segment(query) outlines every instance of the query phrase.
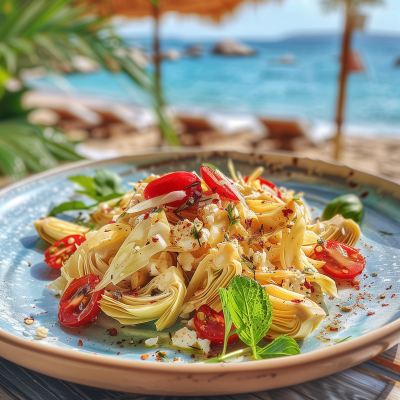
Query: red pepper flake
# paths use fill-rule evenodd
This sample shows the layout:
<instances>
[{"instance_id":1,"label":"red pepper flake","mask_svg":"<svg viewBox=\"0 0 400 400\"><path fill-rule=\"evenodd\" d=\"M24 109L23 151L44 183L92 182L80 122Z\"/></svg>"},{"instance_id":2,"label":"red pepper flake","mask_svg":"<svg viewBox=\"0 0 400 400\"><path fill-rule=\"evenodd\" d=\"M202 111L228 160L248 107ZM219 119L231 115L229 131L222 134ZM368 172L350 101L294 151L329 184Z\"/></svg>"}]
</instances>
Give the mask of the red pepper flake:
<instances>
[{"instance_id":1,"label":"red pepper flake","mask_svg":"<svg viewBox=\"0 0 400 400\"><path fill-rule=\"evenodd\" d=\"M118 352L117 355L120 355L120 352Z\"/></svg>"},{"instance_id":2,"label":"red pepper flake","mask_svg":"<svg viewBox=\"0 0 400 400\"><path fill-rule=\"evenodd\" d=\"M150 304L156 303L158 301L150 301Z\"/></svg>"},{"instance_id":3,"label":"red pepper flake","mask_svg":"<svg viewBox=\"0 0 400 400\"><path fill-rule=\"evenodd\" d=\"M237 239L239 242L243 242L245 239L242 235L238 234L233 234L232 237L233 239Z\"/></svg>"},{"instance_id":4,"label":"red pepper flake","mask_svg":"<svg viewBox=\"0 0 400 400\"><path fill-rule=\"evenodd\" d=\"M338 328L336 327L337 328L333 327L329 327L329 330L332 331L338 331Z\"/></svg>"},{"instance_id":5,"label":"red pepper flake","mask_svg":"<svg viewBox=\"0 0 400 400\"><path fill-rule=\"evenodd\" d=\"M117 344L122 344L122 341L118 341Z\"/></svg>"},{"instance_id":6,"label":"red pepper flake","mask_svg":"<svg viewBox=\"0 0 400 400\"><path fill-rule=\"evenodd\" d=\"M251 229L250 228L252 224L253 219L245 219L245 224L247 229Z\"/></svg>"},{"instance_id":7,"label":"red pepper flake","mask_svg":"<svg viewBox=\"0 0 400 400\"><path fill-rule=\"evenodd\" d=\"M222 227L221 230L222 232L226 232L226 228L224 227Z\"/></svg>"},{"instance_id":8,"label":"red pepper flake","mask_svg":"<svg viewBox=\"0 0 400 400\"><path fill-rule=\"evenodd\" d=\"M126 208L127 207L122 207L122 210L125 210Z\"/></svg>"},{"instance_id":9,"label":"red pepper flake","mask_svg":"<svg viewBox=\"0 0 400 400\"><path fill-rule=\"evenodd\" d=\"M351 285L354 286L358 285L360 284L360 280L354 279L351 280Z\"/></svg>"},{"instance_id":10,"label":"red pepper flake","mask_svg":"<svg viewBox=\"0 0 400 400\"><path fill-rule=\"evenodd\" d=\"M391 290L392 289L392 285L391 285L387 288L385 289L387 290Z\"/></svg>"},{"instance_id":11,"label":"red pepper flake","mask_svg":"<svg viewBox=\"0 0 400 400\"><path fill-rule=\"evenodd\" d=\"M111 211L110 207L109 209L108 207L106 210L107 213L110 213Z\"/></svg>"},{"instance_id":12,"label":"red pepper flake","mask_svg":"<svg viewBox=\"0 0 400 400\"><path fill-rule=\"evenodd\" d=\"M385 303L386 304L382 304L382 307L387 306L389 306L389 304Z\"/></svg>"},{"instance_id":13,"label":"red pepper flake","mask_svg":"<svg viewBox=\"0 0 400 400\"><path fill-rule=\"evenodd\" d=\"M304 283L303 283L306 288L306 289L310 289L311 287L311 286L307 280L305 279Z\"/></svg>"},{"instance_id":14,"label":"red pepper flake","mask_svg":"<svg viewBox=\"0 0 400 400\"><path fill-rule=\"evenodd\" d=\"M117 222L112 220L108 222L108 224L112 224Z\"/></svg>"},{"instance_id":15,"label":"red pepper flake","mask_svg":"<svg viewBox=\"0 0 400 400\"><path fill-rule=\"evenodd\" d=\"M118 332L116 328L111 328L107 329L108 334L111 336L115 336L119 333Z\"/></svg>"},{"instance_id":16,"label":"red pepper flake","mask_svg":"<svg viewBox=\"0 0 400 400\"><path fill-rule=\"evenodd\" d=\"M291 301L291 302L296 303L300 303L303 301L299 299L294 299L292 300Z\"/></svg>"},{"instance_id":17,"label":"red pepper flake","mask_svg":"<svg viewBox=\"0 0 400 400\"><path fill-rule=\"evenodd\" d=\"M78 346L83 346L83 344L82 340L79 340L78 342Z\"/></svg>"},{"instance_id":18,"label":"red pepper flake","mask_svg":"<svg viewBox=\"0 0 400 400\"><path fill-rule=\"evenodd\" d=\"M312 285L310 285L311 293L314 293L315 289Z\"/></svg>"},{"instance_id":19,"label":"red pepper flake","mask_svg":"<svg viewBox=\"0 0 400 400\"><path fill-rule=\"evenodd\" d=\"M293 210L289 209L283 209L282 212L286 218L287 216L288 218L288 214L292 214L293 212Z\"/></svg>"},{"instance_id":20,"label":"red pepper flake","mask_svg":"<svg viewBox=\"0 0 400 400\"><path fill-rule=\"evenodd\" d=\"M374 312L368 312L367 315L373 315L376 313Z\"/></svg>"},{"instance_id":21,"label":"red pepper flake","mask_svg":"<svg viewBox=\"0 0 400 400\"><path fill-rule=\"evenodd\" d=\"M395 296L395 294L392 294L391 298L394 298Z\"/></svg>"},{"instance_id":22,"label":"red pepper flake","mask_svg":"<svg viewBox=\"0 0 400 400\"><path fill-rule=\"evenodd\" d=\"M139 344L143 342L144 339L140 339L139 342Z\"/></svg>"},{"instance_id":23,"label":"red pepper flake","mask_svg":"<svg viewBox=\"0 0 400 400\"><path fill-rule=\"evenodd\" d=\"M148 219L150 214L151 213L147 212L146 213L144 216L144 220Z\"/></svg>"},{"instance_id":24,"label":"red pepper flake","mask_svg":"<svg viewBox=\"0 0 400 400\"><path fill-rule=\"evenodd\" d=\"M362 198L362 199L367 197L369 194L369 192L362 192L364 193L360 194L360 198Z\"/></svg>"},{"instance_id":25,"label":"red pepper flake","mask_svg":"<svg viewBox=\"0 0 400 400\"><path fill-rule=\"evenodd\" d=\"M155 243L159 241L159 238L155 237L154 238L153 236L152 241Z\"/></svg>"},{"instance_id":26,"label":"red pepper flake","mask_svg":"<svg viewBox=\"0 0 400 400\"><path fill-rule=\"evenodd\" d=\"M357 285L353 287L356 289L354 290L358 290L361 288Z\"/></svg>"}]
</instances>

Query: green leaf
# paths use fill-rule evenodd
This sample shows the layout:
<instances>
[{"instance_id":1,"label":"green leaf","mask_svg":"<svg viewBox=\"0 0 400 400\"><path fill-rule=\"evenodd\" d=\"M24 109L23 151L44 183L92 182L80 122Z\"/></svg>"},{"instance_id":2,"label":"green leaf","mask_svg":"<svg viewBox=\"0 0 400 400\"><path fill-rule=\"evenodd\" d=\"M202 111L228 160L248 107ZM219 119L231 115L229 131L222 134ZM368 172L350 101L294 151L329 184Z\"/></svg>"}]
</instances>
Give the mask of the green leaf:
<instances>
[{"instance_id":1,"label":"green leaf","mask_svg":"<svg viewBox=\"0 0 400 400\"><path fill-rule=\"evenodd\" d=\"M328 203L323 212L322 217L322 221L328 220L332 218L338 214L342 216L347 219L352 219L359 225L361 221L364 209L363 204L357 196L353 194L347 194L338 197Z\"/></svg>"},{"instance_id":2,"label":"green leaf","mask_svg":"<svg viewBox=\"0 0 400 400\"><path fill-rule=\"evenodd\" d=\"M84 194L96 200L97 200L97 194L93 178L90 177L85 175L77 175L75 176L71 176L66 179L70 180L72 182L76 183L86 190L83 190L85 191L79 190L75 191L78 193Z\"/></svg>"},{"instance_id":3,"label":"green leaf","mask_svg":"<svg viewBox=\"0 0 400 400\"><path fill-rule=\"evenodd\" d=\"M218 168L213 165L209 163L203 163L202 166L207 166L209 167L214 171Z\"/></svg>"},{"instance_id":4,"label":"green leaf","mask_svg":"<svg viewBox=\"0 0 400 400\"><path fill-rule=\"evenodd\" d=\"M347 337L342 339L335 339L333 340L337 343L340 343L345 341L351 338L352 337L351 335Z\"/></svg>"},{"instance_id":5,"label":"green leaf","mask_svg":"<svg viewBox=\"0 0 400 400\"><path fill-rule=\"evenodd\" d=\"M257 349L257 353L260 358L264 359L280 357L292 355L300 354L300 349L296 341L292 338L286 335L281 335L275 339L269 344L267 346L260 348L259 346Z\"/></svg>"},{"instance_id":6,"label":"green leaf","mask_svg":"<svg viewBox=\"0 0 400 400\"><path fill-rule=\"evenodd\" d=\"M53 208L48 214L48 216L54 216L58 214L66 211L77 210L85 210L89 209L94 206L86 206L83 202L79 201L72 201L70 202L66 202L59 205Z\"/></svg>"},{"instance_id":7,"label":"green leaf","mask_svg":"<svg viewBox=\"0 0 400 400\"><path fill-rule=\"evenodd\" d=\"M230 282L228 290L229 296L229 309L239 337L243 342L252 347L254 357L258 358L256 345L266 334L272 323L272 313L273 307L265 288L256 281L248 277L242 276L234 276Z\"/></svg>"},{"instance_id":8,"label":"green leaf","mask_svg":"<svg viewBox=\"0 0 400 400\"><path fill-rule=\"evenodd\" d=\"M98 197L108 196L114 193L125 193L125 191L121 184L122 180L120 176L110 170L100 169L95 171L95 174L93 180L93 184L96 191Z\"/></svg>"},{"instance_id":9,"label":"green leaf","mask_svg":"<svg viewBox=\"0 0 400 400\"><path fill-rule=\"evenodd\" d=\"M223 356L225 355L229 337L231 335L232 319L229 308L229 297L228 290L224 288L219 288L219 293L223 310L225 323L225 335L223 348L222 355Z\"/></svg>"}]
</instances>

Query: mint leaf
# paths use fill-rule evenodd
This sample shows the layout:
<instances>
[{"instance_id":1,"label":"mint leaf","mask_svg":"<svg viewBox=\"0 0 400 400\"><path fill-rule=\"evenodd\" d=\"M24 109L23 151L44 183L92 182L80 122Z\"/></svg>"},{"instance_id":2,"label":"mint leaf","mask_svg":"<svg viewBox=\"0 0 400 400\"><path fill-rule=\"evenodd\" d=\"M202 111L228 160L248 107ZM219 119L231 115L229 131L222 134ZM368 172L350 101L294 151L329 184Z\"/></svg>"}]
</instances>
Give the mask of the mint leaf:
<instances>
[{"instance_id":1,"label":"mint leaf","mask_svg":"<svg viewBox=\"0 0 400 400\"><path fill-rule=\"evenodd\" d=\"M285 356L292 355L300 354L300 349L296 341L292 338L286 335L281 335L275 339L269 344L263 348L257 347L257 353L260 358L265 359Z\"/></svg>"},{"instance_id":2,"label":"mint leaf","mask_svg":"<svg viewBox=\"0 0 400 400\"><path fill-rule=\"evenodd\" d=\"M272 315L273 307L265 288L256 281L248 277L236 275L230 282L228 287L229 299L229 308L233 322L236 327L236 332L241 340L253 349L253 354L254 358L258 358L257 349L256 345L266 334L272 323Z\"/></svg>"},{"instance_id":3,"label":"mint leaf","mask_svg":"<svg viewBox=\"0 0 400 400\"><path fill-rule=\"evenodd\" d=\"M342 216L347 219L353 219L357 224L361 223L362 216L364 208L362 202L356 195L352 194L345 194L347 195L342 195L334 199L326 205L321 218L323 222L332 218L338 214Z\"/></svg>"},{"instance_id":4,"label":"mint leaf","mask_svg":"<svg viewBox=\"0 0 400 400\"><path fill-rule=\"evenodd\" d=\"M209 163L203 163L202 166L207 166L213 170L214 171L218 168L213 165Z\"/></svg>"},{"instance_id":5,"label":"mint leaf","mask_svg":"<svg viewBox=\"0 0 400 400\"><path fill-rule=\"evenodd\" d=\"M232 317L230 313L229 306L229 297L228 290L224 288L219 288L219 293L223 310L224 315L225 327L225 332L224 343L223 347L222 356L226 355L226 350L229 338L233 332L231 332L232 324Z\"/></svg>"},{"instance_id":6,"label":"mint leaf","mask_svg":"<svg viewBox=\"0 0 400 400\"><path fill-rule=\"evenodd\" d=\"M59 205L53 208L48 214L48 216L55 216L55 215L66 211L75 210L85 210L89 209L94 206L87 206L81 201L72 201L70 202L66 202Z\"/></svg>"}]
</instances>

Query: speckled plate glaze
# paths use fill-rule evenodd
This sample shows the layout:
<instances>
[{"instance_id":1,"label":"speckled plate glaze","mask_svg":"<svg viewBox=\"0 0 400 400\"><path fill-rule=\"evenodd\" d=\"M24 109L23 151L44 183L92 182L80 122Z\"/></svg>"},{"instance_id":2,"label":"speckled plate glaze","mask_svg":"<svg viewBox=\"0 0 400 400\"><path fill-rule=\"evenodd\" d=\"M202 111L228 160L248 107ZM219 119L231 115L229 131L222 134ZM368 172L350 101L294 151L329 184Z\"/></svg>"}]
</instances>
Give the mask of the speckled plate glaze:
<instances>
[{"instance_id":1,"label":"speckled plate glaze","mask_svg":"<svg viewBox=\"0 0 400 400\"><path fill-rule=\"evenodd\" d=\"M400 295L398 291L400 279L400 213L398 209L400 188L396 183L339 165L277 153L250 154L234 152L192 151L138 155L99 162L85 161L65 166L20 182L0 192L0 356L26 367L51 376L83 384L117 390L149 394L194 396L252 392L294 384L327 375L359 363L380 353L400 339ZM325 303L329 315L314 333L301 343L302 355L270 360L220 364L202 364L194 362L189 353L178 352L169 346L169 333L183 326L179 321L166 331L156 333L153 322L134 327L124 326L102 314L94 325L78 329L64 329L57 322L58 300L44 286L59 276L59 271L48 268L43 261L43 254L47 246L39 239L33 225L34 220L45 215L52 206L67 199L74 191L73 184L65 179L76 173L92 175L96 168L108 168L121 174L125 183L142 179L153 173L164 173L176 170L198 170L205 159L225 170L228 156L235 160L235 166L245 175L258 165L263 165L266 169L264 176L279 185L305 192L315 217L320 215L325 203L342 193L355 193L363 198L365 212L361 227L362 235L358 247L367 259L367 266L362 276L359 291L343 282L339 288L340 299L325 296ZM185 363L156 363L154 354L158 350L167 351L170 358L182 357ZM147 350L139 340L160 336L159 347ZM41 325L51 330L46 340L36 337L36 328ZM339 331L327 333L327 327L334 321L341 320ZM351 313L340 312L340 305L356 305ZM110 327L118 329L118 335L112 337L106 332ZM35 323L29 326L24 323L25 317L34 317ZM139 357L145 352L151 356L145 362ZM387 296L384 300L377 298L382 292ZM344 343L335 342L350 336Z\"/></svg>"}]
</instances>

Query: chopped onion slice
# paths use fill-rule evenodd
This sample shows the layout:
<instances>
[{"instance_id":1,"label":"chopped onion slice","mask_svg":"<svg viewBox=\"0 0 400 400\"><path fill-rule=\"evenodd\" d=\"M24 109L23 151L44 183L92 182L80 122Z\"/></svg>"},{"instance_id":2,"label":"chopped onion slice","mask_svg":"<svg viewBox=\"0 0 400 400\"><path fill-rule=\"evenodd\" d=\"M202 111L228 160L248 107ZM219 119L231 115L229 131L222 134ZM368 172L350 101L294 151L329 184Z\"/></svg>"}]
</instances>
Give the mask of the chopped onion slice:
<instances>
[{"instance_id":1,"label":"chopped onion slice","mask_svg":"<svg viewBox=\"0 0 400 400\"><path fill-rule=\"evenodd\" d=\"M187 193L184 191L174 191L169 193L146 200L139 203L134 206L127 211L125 211L129 214L140 212L150 208L153 208L158 206L163 205L176 201L180 200L187 196Z\"/></svg>"},{"instance_id":2,"label":"chopped onion slice","mask_svg":"<svg viewBox=\"0 0 400 400\"><path fill-rule=\"evenodd\" d=\"M231 182L221 171L217 169L217 173L218 173L222 180L222 181L219 182L224 182L227 187L232 190L232 191L243 205L246 208L248 208L248 206L243 196L239 191L237 188L238 184L236 183Z\"/></svg>"}]
</instances>

